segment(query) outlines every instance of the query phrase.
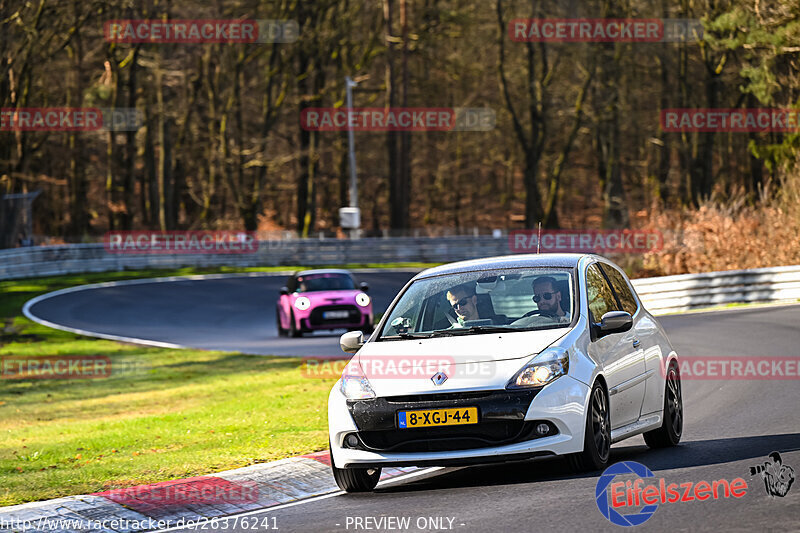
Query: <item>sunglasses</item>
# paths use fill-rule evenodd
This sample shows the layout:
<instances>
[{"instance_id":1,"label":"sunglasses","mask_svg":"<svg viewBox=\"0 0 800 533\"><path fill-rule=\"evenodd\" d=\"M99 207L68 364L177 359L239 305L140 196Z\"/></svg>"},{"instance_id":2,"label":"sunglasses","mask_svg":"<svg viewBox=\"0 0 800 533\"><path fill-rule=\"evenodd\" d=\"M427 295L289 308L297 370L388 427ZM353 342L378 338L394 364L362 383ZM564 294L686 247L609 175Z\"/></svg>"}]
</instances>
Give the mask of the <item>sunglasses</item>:
<instances>
[{"instance_id":1,"label":"sunglasses","mask_svg":"<svg viewBox=\"0 0 800 533\"><path fill-rule=\"evenodd\" d=\"M533 296L533 300L535 303L539 303L542 299L549 300L553 297L555 293L547 292L545 292L540 295L535 295Z\"/></svg>"},{"instance_id":2,"label":"sunglasses","mask_svg":"<svg viewBox=\"0 0 800 533\"><path fill-rule=\"evenodd\" d=\"M465 306L470 300L471 297L464 297L457 302L453 304L452 303L452 308L455 309Z\"/></svg>"}]
</instances>

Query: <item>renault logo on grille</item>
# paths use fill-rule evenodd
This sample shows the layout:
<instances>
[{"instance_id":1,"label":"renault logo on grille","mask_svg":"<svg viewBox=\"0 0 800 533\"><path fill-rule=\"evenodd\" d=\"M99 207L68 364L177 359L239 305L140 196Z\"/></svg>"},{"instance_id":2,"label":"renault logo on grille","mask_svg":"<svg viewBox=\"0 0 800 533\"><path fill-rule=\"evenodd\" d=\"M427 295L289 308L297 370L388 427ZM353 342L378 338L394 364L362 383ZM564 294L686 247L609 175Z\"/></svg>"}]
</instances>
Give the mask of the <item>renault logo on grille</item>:
<instances>
[{"instance_id":1,"label":"renault logo on grille","mask_svg":"<svg viewBox=\"0 0 800 533\"><path fill-rule=\"evenodd\" d=\"M431 377L432 382L436 385L441 385L448 379L447 375L443 372L440 371L435 374Z\"/></svg>"}]
</instances>

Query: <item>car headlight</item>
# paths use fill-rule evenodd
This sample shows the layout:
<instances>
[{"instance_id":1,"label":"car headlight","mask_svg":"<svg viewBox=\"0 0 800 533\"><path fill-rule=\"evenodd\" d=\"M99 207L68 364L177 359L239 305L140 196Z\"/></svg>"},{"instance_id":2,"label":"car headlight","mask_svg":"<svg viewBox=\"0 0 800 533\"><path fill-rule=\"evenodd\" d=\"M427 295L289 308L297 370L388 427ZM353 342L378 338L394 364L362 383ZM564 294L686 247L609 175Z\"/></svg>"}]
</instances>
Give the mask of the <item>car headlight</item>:
<instances>
[{"instance_id":1,"label":"car headlight","mask_svg":"<svg viewBox=\"0 0 800 533\"><path fill-rule=\"evenodd\" d=\"M552 382L560 376L567 375L569 367L569 359L568 350L561 348L549 348L536 356L523 367L512 379L508 384L506 388L525 388L540 387Z\"/></svg>"},{"instance_id":2,"label":"car headlight","mask_svg":"<svg viewBox=\"0 0 800 533\"><path fill-rule=\"evenodd\" d=\"M358 305L362 307L367 307L370 303L370 299L368 295L364 293L360 293L356 295L355 300Z\"/></svg>"},{"instance_id":3,"label":"car headlight","mask_svg":"<svg viewBox=\"0 0 800 533\"><path fill-rule=\"evenodd\" d=\"M300 310L304 310L308 309L311 305L310 299L306 297L302 296L301 296L296 299L294 304L297 309Z\"/></svg>"},{"instance_id":4,"label":"car headlight","mask_svg":"<svg viewBox=\"0 0 800 533\"><path fill-rule=\"evenodd\" d=\"M375 398L376 395L367 379L359 362L353 358L345 368L342 375L340 389L343 395L348 399L366 399Z\"/></svg>"}]
</instances>

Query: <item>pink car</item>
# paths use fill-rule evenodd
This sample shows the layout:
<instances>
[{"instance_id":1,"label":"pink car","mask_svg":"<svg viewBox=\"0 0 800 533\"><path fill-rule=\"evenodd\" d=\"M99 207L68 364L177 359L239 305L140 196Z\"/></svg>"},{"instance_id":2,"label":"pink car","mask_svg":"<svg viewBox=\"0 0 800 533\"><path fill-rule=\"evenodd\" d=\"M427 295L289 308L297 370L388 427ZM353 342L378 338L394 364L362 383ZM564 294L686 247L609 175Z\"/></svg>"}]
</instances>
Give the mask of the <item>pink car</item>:
<instances>
[{"instance_id":1,"label":"pink car","mask_svg":"<svg viewBox=\"0 0 800 533\"><path fill-rule=\"evenodd\" d=\"M367 294L368 286L365 282L357 286L352 274L346 270L311 270L298 272L289 277L286 287L281 288L276 314L277 327L279 336L301 337L304 332L323 329L329 330L341 328L371 332L373 328L373 314L371 298Z\"/></svg>"}]
</instances>

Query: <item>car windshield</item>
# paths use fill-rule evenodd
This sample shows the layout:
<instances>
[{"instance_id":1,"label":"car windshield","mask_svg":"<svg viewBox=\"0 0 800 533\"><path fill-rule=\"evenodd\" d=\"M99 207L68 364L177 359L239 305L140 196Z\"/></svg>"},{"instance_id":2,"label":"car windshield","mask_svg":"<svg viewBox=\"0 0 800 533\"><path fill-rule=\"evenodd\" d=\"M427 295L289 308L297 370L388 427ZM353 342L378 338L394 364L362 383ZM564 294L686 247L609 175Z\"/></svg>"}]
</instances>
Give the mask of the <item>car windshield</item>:
<instances>
[{"instance_id":1,"label":"car windshield","mask_svg":"<svg viewBox=\"0 0 800 533\"><path fill-rule=\"evenodd\" d=\"M421 279L412 283L392 308L378 339L394 339L462 335L570 327L574 314L575 304L572 268L528 268L524 269L501 269L490 271L466 272Z\"/></svg>"},{"instance_id":2,"label":"car windshield","mask_svg":"<svg viewBox=\"0 0 800 533\"><path fill-rule=\"evenodd\" d=\"M355 285L351 276L344 274L310 274L297 277L297 292L307 292L337 290L350 290L355 289Z\"/></svg>"}]
</instances>

